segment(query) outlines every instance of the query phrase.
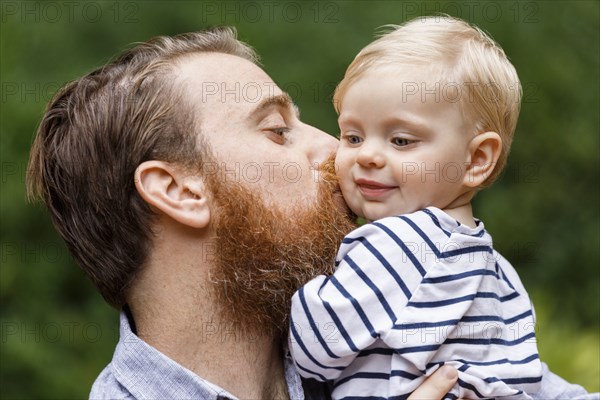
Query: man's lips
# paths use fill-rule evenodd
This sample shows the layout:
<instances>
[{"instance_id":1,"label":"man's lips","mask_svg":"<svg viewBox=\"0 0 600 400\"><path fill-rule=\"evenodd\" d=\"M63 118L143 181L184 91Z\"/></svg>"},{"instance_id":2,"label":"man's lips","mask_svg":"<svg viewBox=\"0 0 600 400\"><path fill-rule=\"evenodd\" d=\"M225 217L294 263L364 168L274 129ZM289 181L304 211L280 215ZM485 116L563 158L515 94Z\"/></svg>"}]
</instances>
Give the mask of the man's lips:
<instances>
[{"instance_id":1,"label":"man's lips","mask_svg":"<svg viewBox=\"0 0 600 400\"><path fill-rule=\"evenodd\" d=\"M375 181L364 179L357 179L355 182L359 190L363 196L368 199L376 199L382 197L386 195L393 190L397 188L397 186L388 185Z\"/></svg>"}]
</instances>

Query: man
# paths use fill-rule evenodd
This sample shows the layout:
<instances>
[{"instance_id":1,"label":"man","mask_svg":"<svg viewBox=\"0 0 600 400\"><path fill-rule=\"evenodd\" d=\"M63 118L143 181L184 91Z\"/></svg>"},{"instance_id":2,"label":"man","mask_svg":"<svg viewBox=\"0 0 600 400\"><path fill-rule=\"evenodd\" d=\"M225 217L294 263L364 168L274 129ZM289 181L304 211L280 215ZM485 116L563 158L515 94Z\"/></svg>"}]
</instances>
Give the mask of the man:
<instances>
[{"instance_id":1,"label":"man","mask_svg":"<svg viewBox=\"0 0 600 400\"><path fill-rule=\"evenodd\" d=\"M335 191L331 173L320 167L337 147L337 140L299 120L298 112L291 101L256 64L255 52L236 39L233 29L221 28L210 31L158 38L127 51L115 61L64 87L49 104L31 151L29 193L43 197L54 223L73 255L110 305L121 308L121 337L112 361L94 383L90 398L218 398L279 399L326 398L328 389L313 382L302 382L291 366L281 335L286 331L289 300L294 290L318 272L331 271L338 242L351 225ZM455 370L442 368L412 396L416 398L441 398L456 380ZM582 390L547 373L545 380L555 379L553 396L582 394Z\"/></svg>"}]
</instances>

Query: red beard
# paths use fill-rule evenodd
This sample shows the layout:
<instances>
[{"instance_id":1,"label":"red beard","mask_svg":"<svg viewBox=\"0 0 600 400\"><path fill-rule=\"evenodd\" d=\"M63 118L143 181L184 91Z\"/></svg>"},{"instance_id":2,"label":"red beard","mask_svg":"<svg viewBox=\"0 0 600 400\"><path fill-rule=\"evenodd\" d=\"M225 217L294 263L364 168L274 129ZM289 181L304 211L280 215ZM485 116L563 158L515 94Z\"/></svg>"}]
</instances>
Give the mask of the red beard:
<instances>
[{"instance_id":1,"label":"red beard","mask_svg":"<svg viewBox=\"0 0 600 400\"><path fill-rule=\"evenodd\" d=\"M351 214L341 201L332 157L320 170L321 181L316 202L312 207L298 205L290 212L284 212L273 207L268 207L260 193L237 182L221 182L215 178L220 174L210 174L207 178L208 189L214 194L216 210L213 227L216 235L216 247L215 268L210 273L216 304L221 305L222 318L246 334L259 335L287 332L291 297L298 288L319 274L331 274L334 269L334 260L342 238L354 228Z\"/></svg>"}]
</instances>

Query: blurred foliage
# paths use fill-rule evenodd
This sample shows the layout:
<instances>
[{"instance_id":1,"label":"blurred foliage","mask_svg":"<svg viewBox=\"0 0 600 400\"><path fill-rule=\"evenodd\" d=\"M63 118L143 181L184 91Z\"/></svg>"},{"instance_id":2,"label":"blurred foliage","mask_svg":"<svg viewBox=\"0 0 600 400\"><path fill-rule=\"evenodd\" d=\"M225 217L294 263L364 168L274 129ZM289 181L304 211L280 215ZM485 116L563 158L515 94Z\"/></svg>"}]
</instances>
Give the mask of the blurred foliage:
<instances>
[{"instance_id":1,"label":"blurred foliage","mask_svg":"<svg viewBox=\"0 0 600 400\"><path fill-rule=\"evenodd\" d=\"M495 238L497 248L514 264L532 295L538 313L540 353L554 372L593 391L600 391L600 367L599 178L600 2L594 1L427 1L328 1L274 2L113 1L101 2L1 2L1 55L0 150L1 164L0 223L1 245L0 296L1 309L0 398L81 398L87 396L91 383L111 358L118 337L117 312L106 305L71 259L41 206L25 203L24 179L30 143L46 104L59 86L101 65L132 42L148 40L151 36L198 30L211 25L236 25L240 38L254 46L262 57L265 70L297 100L305 121L336 135L336 116L330 103L331 93L355 54L371 40L378 26L400 22L421 15L443 12L472 21L490 33L501 44L517 68L526 92L509 165L499 182L476 197L475 210Z\"/></svg>"}]
</instances>

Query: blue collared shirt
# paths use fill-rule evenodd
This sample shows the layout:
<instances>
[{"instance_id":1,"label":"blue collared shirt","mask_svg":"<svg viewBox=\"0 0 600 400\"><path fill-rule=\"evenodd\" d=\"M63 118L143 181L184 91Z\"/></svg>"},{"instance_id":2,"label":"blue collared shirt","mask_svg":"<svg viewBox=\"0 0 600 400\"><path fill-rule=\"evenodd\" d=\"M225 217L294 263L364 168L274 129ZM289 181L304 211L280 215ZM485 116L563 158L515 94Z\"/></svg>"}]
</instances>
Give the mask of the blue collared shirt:
<instances>
[{"instance_id":1,"label":"blue collared shirt","mask_svg":"<svg viewBox=\"0 0 600 400\"><path fill-rule=\"evenodd\" d=\"M121 312L120 321L120 338L111 362L100 374L93 385L89 399L193 399L222 400L237 399L237 397L216 385L201 378L191 371L180 365L140 339L132 330L130 322L125 312ZM581 386L572 385L550 372L543 363L543 372L542 389L532 397L539 400L562 399L599 400L598 394L586 395L586 391ZM330 398L327 386L319 382L302 380L295 370L288 352L283 362L290 400L321 400Z\"/></svg>"},{"instance_id":2,"label":"blue collared shirt","mask_svg":"<svg viewBox=\"0 0 600 400\"><path fill-rule=\"evenodd\" d=\"M90 399L194 399L221 400L238 399L234 395L214 384L202 378L169 358L139 338L133 331L126 312L122 311L120 317L120 338L111 362L100 374L93 385L90 395ZM288 351L284 363L285 374L290 400L320 400L329 398L327 386L322 383L314 381L303 381L297 373Z\"/></svg>"}]
</instances>

